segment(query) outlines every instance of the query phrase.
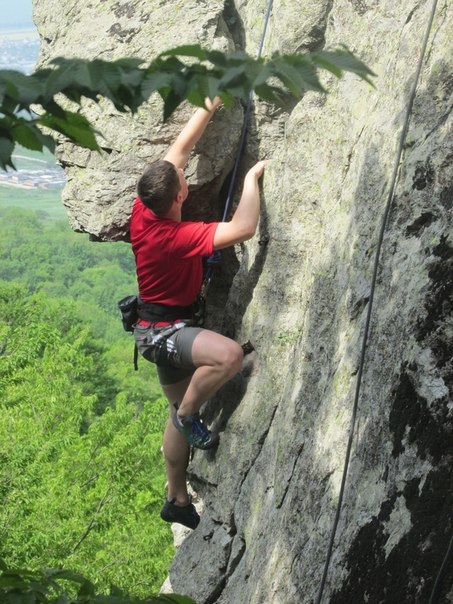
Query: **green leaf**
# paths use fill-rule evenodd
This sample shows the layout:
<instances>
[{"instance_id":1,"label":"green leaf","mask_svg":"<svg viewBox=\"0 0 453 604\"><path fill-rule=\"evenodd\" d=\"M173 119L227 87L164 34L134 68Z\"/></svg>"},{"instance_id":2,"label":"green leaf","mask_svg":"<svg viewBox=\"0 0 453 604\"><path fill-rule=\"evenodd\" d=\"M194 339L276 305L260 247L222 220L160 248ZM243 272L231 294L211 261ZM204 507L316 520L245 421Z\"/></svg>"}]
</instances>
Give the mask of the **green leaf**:
<instances>
[{"instance_id":1,"label":"green leaf","mask_svg":"<svg viewBox=\"0 0 453 604\"><path fill-rule=\"evenodd\" d=\"M193 57L199 59L200 61L204 61L208 59L208 52L199 45L182 45L172 49L168 50L161 53L158 57L175 56L184 56Z\"/></svg>"},{"instance_id":2,"label":"green leaf","mask_svg":"<svg viewBox=\"0 0 453 604\"><path fill-rule=\"evenodd\" d=\"M52 70L47 78L47 92L53 95L57 92L79 88L86 90L93 91L97 89L97 85L99 74L99 61L95 60L91 62L79 59L67 59L59 57L51 62L59 67L56 69Z\"/></svg>"},{"instance_id":3,"label":"green leaf","mask_svg":"<svg viewBox=\"0 0 453 604\"><path fill-rule=\"evenodd\" d=\"M9 167L16 169L12 161L11 157L14 150L14 144L10 138L6 138L0 135L0 165L1 169L5 170Z\"/></svg>"},{"instance_id":4,"label":"green leaf","mask_svg":"<svg viewBox=\"0 0 453 604\"><path fill-rule=\"evenodd\" d=\"M99 60L95 60L87 66L87 71L90 78L90 87L103 95L103 90L114 91L120 86L122 79L122 73L120 68L114 63L110 64Z\"/></svg>"},{"instance_id":5,"label":"green leaf","mask_svg":"<svg viewBox=\"0 0 453 604\"><path fill-rule=\"evenodd\" d=\"M205 105L205 100L206 96L209 96L207 94L203 94L200 90L200 88L195 87L188 93L187 98L187 100L192 104L199 107L204 107Z\"/></svg>"},{"instance_id":6,"label":"green leaf","mask_svg":"<svg viewBox=\"0 0 453 604\"><path fill-rule=\"evenodd\" d=\"M246 80L245 75L245 67L242 65L234 67L228 69L221 78L219 82L219 88L224 89L232 87L236 87L244 84Z\"/></svg>"},{"instance_id":7,"label":"green leaf","mask_svg":"<svg viewBox=\"0 0 453 604\"><path fill-rule=\"evenodd\" d=\"M5 595L5 600L2 600L3 604L37 604L41 602L44 604L47 604L47 600L37 599L33 593L25 593L19 592L21 593L10 592Z\"/></svg>"},{"instance_id":8,"label":"green leaf","mask_svg":"<svg viewBox=\"0 0 453 604\"><path fill-rule=\"evenodd\" d=\"M187 66L174 55L170 55L165 58L161 58L161 54L155 61L153 61L152 65L156 71L161 71L169 73L175 75L179 73Z\"/></svg>"},{"instance_id":9,"label":"green leaf","mask_svg":"<svg viewBox=\"0 0 453 604\"><path fill-rule=\"evenodd\" d=\"M228 59L226 55L220 51L211 50L206 52L206 59L214 65L222 68L227 67L228 63Z\"/></svg>"},{"instance_id":10,"label":"green leaf","mask_svg":"<svg viewBox=\"0 0 453 604\"><path fill-rule=\"evenodd\" d=\"M162 97L164 101L164 107L163 118L165 122L168 119L185 98L183 95L178 94L176 90L170 88L169 93Z\"/></svg>"},{"instance_id":11,"label":"green leaf","mask_svg":"<svg viewBox=\"0 0 453 604\"><path fill-rule=\"evenodd\" d=\"M271 86L267 84L263 84L255 87L255 92L259 98L263 100L277 105L281 105L282 99L282 91L278 88L274 86Z\"/></svg>"},{"instance_id":12,"label":"green leaf","mask_svg":"<svg viewBox=\"0 0 453 604\"><path fill-rule=\"evenodd\" d=\"M187 596L184 596L176 594L161 594L157 597L158 599L156 601L162 604L196 604L196 602L192 599Z\"/></svg>"},{"instance_id":13,"label":"green leaf","mask_svg":"<svg viewBox=\"0 0 453 604\"><path fill-rule=\"evenodd\" d=\"M64 119L49 114L45 114L39 118L39 123L48 128L59 132L67 137L73 142L92 150L101 150L96 140L95 131L89 122L83 115L67 111Z\"/></svg>"},{"instance_id":14,"label":"green leaf","mask_svg":"<svg viewBox=\"0 0 453 604\"><path fill-rule=\"evenodd\" d=\"M23 578L23 577L18 574L11 572L1 574L0 579L0 587L7 587L11 589L25 589L28 584Z\"/></svg>"},{"instance_id":15,"label":"green leaf","mask_svg":"<svg viewBox=\"0 0 453 604\"><path fill-rule=\"evenodd\" d=\"M377 75L345 47L341 48L333 51L322 51L310 54L309 56L314 63L331 72L338 77L340 77L342 72L345 71L355 73L364 80L373 86L373 84L370 78Z\"/></svg>"},{"instance_id":16,"label":"green leaf","mask_svg":"<svg viewBox=\"0 0 453 604\"><path fill-rule=\"evenodd\" d=\"M274 60L274 68L273 73L287 88L287 89L297 97L300 97L305 90L312 90L320 92L325 92L319 80L314 66L305 61L295 62L292 56L287 57L276 57Z\"/></svg>"},{"instance_id":17,"label":"green leaf","mask_svg":"<svg viewBox=\"0 0 453 604\"><path fill-rule=\"evenodd\" d=\"M146 64L145 60L138 57L124 57L114 61L115 65L124 70L134 72L139 69L140 66Z\"/></svg>"},{"instance_id":18,"label":"green leaf","mask_svg":"<svg viewBox=\"0 0 453 604\"><path fill-rule=\"evenodd\" d=\"M74 582L82 584L86 583L87 579L79 573L69 570L57 568L51 568L42 570L44 578L53 580L58 579L63 579Z\"/></svg>"},{"instance_id":19,"label":"green leaf","mask_svg":"<svg viewBox=\"0 0 453 604\"><path fill-rule=\"evenodd\" d=\"M244 51L234 51L236 52L229 53L225 56L227 56L227 60L229 65L238 65L245 64L250 61L254 60Z\"/></svg>"},{"instance_id":20,"label":"green leaf","mask_svg":"<svg viewBox=\"0 0 453 604\"><path fill-rule=\"evenodd\" d=\"M0 90L2 93L2 104L5 97L9 97L16 102L19 108L26 107L33 103L38 102L41 96L42 90L40 81L32 75L28 76L20 72L9 70L0 70Z\"/></svg>"},{"instance_id":21,"label":"green leaf","mask_svg":"<svg viewBox=\"0 0 453 604\"><path fill-rule=\"evenodd\" d=\"M247 73L252 80L252 86L254 90L256 87L266 83L268 79L272 76L272 69L270 65L256 62L253 67L247 67Z\"/></svg>"},{"instance_id":22,"label":"green leaf","mask_svg":"<svg viewBox=\"0 0 453 604\"><path fill-rule=\"evenodd\" d=\"M144 99L148 99L151 95L153 93L157 91L162 91L170 87L172 78L171 74L165 73L159 73L154 71L147 73L142 82L141 88L142 94Z\"/></svg>"},{"instance_id":23,"label":"green leaf","mask_svg":"<svg viewBox=\"0 0 453 604\"><path fill-rule=\"evenodd\" d=\"M42 151L43 147L42 134L38 128L32 123L28 123L24 121L18 121L12 132L15 139L19 144L28 149L33 150Z\"/></svg>"}]
</instances>

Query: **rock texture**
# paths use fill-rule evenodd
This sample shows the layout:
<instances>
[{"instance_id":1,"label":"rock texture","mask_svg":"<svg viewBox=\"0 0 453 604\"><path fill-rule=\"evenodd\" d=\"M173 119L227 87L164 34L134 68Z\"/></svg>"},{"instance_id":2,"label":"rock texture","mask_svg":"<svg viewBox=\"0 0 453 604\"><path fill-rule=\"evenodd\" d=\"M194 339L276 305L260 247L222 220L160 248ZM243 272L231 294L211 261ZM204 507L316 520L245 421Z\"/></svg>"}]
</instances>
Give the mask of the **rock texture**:
<instances>
[{"instance_id":1,"label":"rock texture","mask_svg":"<svg viewBox=\"0 0 453 604\"><path fill-rule=\"evenodd\" d=\"M224 257L210 294L211 322L229 336L255 344L243 370L206 408L206 417L223 432L216 453L196 452L190 465L191 483L204 507L201 525L180 544L166 587L191 596L200 604L307 604L316 601L327 557L329 566L321 601L329 604L453 602L452 561L445 558L452 534L453 380L453 179L452 92L453 8L448 0L437 3L384 235L373 299L371 285L379 235L392 181L401 133L432 4L425 0L398 3L372 0L275 1L263 52L291 52L346 44L377 73L375 89L349 75L340 81L325 75L328 96L310 93L285 111L256 102L242 169L255 158L272 158L263 182L263 209L259 236ZM87 3L44 1L35 4L35 19L43 40L42 61L58 55L108 58L134 54L150 60L157 52L184 42L198 42L225 50L239 47L257 53L267 5L259 0L122 2L97 0ZM62 144L60 154L69 180L63 197L72 227L102 239L124 239L136 180L146 160L160 156L191 109L182 109L170 124L162 126L160 105L155 99L133 119L118 115L108 106L88 110L105 136L106 153L102 157ZM218 211L218 194L234 158L242 118L239 108L232 112L220 111L190 163L191 211L210 218ZM370 324L344 497L331 556L327 548L337 507L359 371L364 330L371 302Z\"/></svg>"}]
</instances>

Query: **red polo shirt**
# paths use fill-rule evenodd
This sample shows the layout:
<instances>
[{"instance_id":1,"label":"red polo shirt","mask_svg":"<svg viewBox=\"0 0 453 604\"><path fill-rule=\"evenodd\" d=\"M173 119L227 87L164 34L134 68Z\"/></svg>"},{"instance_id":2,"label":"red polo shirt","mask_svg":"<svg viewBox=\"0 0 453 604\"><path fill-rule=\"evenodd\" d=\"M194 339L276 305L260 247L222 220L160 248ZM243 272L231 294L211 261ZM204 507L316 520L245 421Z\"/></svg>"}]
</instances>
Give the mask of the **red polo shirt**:
<instances>
[{"instance_id":1,"label":"red polo shirt","mask_svg":"<svg viewBox=\"0 0 453 604\"><path fill-rule=\"evenodd\" d=\"M210 255L214 252L213 240L218 223L190 222L178 222L165 218L159 218L137 198L134 202L130 226L132 249L135 256L138 285L140 298L144 301L171 306L188 306L192 304L200 290L203 278L203 269L202 258Z\"/></svg>"}]
</instances>

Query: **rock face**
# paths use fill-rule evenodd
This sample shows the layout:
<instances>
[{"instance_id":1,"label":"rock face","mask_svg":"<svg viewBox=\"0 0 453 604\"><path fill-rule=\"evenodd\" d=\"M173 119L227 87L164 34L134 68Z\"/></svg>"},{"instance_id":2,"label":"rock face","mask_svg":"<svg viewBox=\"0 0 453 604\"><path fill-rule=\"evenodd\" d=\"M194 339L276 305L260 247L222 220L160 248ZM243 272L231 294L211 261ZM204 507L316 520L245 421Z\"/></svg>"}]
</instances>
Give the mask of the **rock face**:
<instances>
[{"instance_id":1,"label":"rock face","mask_svg":"<svg viewBox=\"0 0 453 604\"><path fill-rule=\"evenodd\" d=\"M206 418L221 430L221 444L215 453L196 452L190 466L191 482L204 507L201 525L180 545L170 573L171 587L203 604L306 604L316 601L333 604L453 602L452 560L446 557L452 533L453 487L453 358L453 146L451 104L452 91L453 9L446 0L437 4L412 108L409 101L433 4L424 0L396 3L371 0L288 0L274 3L263 53L301 51L345 44L377 73L375 89L349 75L340 81L324 76L329 95L309 94L286 111L256 102L242 169L255 158L271 157L264 179L260 235L224 257L210 293L211 322L229 336L254 343L255 351L247 357L243 371L207 405ZM36 3L34 15L43 41L42 61L59 55L110 58L136 54L146 60L184 41L222 49L245 48L251 55L258 50L267 3L258 0L122 2L58 3L47 0ZM106 153L102 157L63 144L59 153L69 179L63 198L72 227L101 239L127 239L127 224L136 182L146 160L160 156L192 109L181 110L169 125L161 125L161 109L157 98L132 118L116 114L110 106L88 110L105 136ZM188 215L217 216L219 191L234 159L242 117L239 109L219 112L187 168L192 190ZM344 495L339 501L355 400L357 404ZM398 168L401 134L408 110L410 119ZM379 247L387 200L392 200ZM335 525L333 547L328 544ZM378 250L375 286L373 274Z\"/></svg>"}]
</instances>

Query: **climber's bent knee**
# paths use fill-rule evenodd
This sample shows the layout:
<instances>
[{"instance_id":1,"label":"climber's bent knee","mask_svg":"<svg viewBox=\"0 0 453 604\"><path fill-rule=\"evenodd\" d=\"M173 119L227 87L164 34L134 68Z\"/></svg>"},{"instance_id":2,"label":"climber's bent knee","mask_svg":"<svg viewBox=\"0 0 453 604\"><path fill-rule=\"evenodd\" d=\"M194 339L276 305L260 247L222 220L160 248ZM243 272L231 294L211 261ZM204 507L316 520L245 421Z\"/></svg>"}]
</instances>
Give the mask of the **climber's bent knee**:
<instances>
[{"instance_id":1,"label":"climber's bent knee","mask_svg":"<svg viewBox=\"0 0 453 604\"><path fill-rule=\"evenodd\" d=\"M163 358L157 364L157 371L160 382L162 386L168 386L175 385L185 380L193 374L197 367L193 359L192 354L193 344L198 334L205 330L198 327L184 327L168 338L166 342L167 358Z\"/></svg>"},{"instance_id":2,"label":"climber's bent knee","mask_svg":"<svg viewBox=\"0 0 453 604\"><path fill-rule=\"evenodd\" d=\"M167 340L167 346L171 351L166 360L157 364L157 369L159 380L162 386L172 386L189 378L198 367L205 366L218 367L223 373L233 376L240 370L244 354L242 347L233 340L210 330L199 328L187 327L179 330Z\"/></svg>"},{"instance_id":3,"label":"climber's bent knee","mask_svg":"<svg viewBox=\"0 0 453 604\"><path fill-rule=\"evenodd\" d=\"M196 337L193 343L192 350L192 356L194 364L198 367L205 366L221 366L230 369L234 374L240 369L243 357L243 352L242 347L233 340L215 332L208 330L202 330Z\"/></svg>"}]
</instances>

